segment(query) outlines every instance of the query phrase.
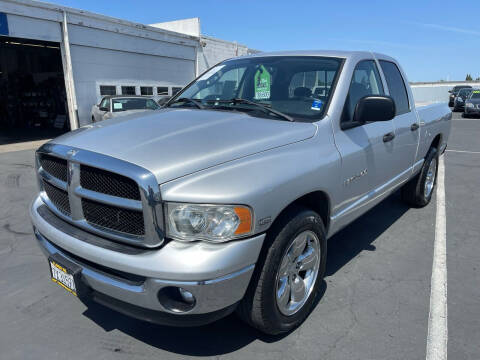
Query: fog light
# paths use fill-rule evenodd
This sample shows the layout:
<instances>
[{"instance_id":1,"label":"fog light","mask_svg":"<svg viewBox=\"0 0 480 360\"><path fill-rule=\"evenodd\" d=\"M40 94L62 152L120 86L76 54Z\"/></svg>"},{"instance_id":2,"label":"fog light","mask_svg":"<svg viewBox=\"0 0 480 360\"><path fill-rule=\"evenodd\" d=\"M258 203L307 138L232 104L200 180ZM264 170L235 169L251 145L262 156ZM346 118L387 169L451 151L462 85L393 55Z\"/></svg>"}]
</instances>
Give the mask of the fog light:
<instances>
[{"instance_id":1,"label":"fog light","mask_svg":"<svg viewBox=\"0 0 480 360\"><path fill-rule=\"evenodd\" d=\"M196 300L194 295L189 291L179 287L169 286L163 288L159 290L157 297L162 306L167 310L176 313L186 312L192 310L196 304Z\"/></svg>"},{"instance_id":2,"label":"fog light","mask_svg":"<svg viewBox=\"0 0 480 360\"><path fill-rule=\"evenodd\" d=\"M182 298L187 304L194 304L195 302L195 298L192 293L182 288L179 288L179 291Z\"/></svg>"}]
</instances>

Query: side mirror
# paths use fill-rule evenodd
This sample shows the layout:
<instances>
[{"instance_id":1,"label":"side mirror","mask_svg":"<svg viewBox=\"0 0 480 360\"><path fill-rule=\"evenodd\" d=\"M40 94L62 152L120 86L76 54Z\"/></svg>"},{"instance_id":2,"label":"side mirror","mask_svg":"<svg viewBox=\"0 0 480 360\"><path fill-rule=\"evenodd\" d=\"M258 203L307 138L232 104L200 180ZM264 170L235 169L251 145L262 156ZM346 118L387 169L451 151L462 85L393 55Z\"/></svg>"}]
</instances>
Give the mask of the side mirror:
<instances>
[{"instance_id":1,"label":"side mirror","mask_svg":"<svg viewBox=\"0 0 480 360\"><path fill-rule=\"evenodd\" d=\"M450 93L454 92L452 90L448 90L449 94Z\"/></svg>"},{"instance_id":2,"label":"side mirror","mask_svg":"<svg viewBox=\"0 0 480 360\"><path fill-rule=\"evenodd\" d=\"M163 106L164 105L172 98L169 96L165 96L167 97L164 97L158 100L158 106L159 104L162 108Z\"/></svg>"},{"instance_id":3,"label":"side mirror","mask_svg":"<svg viewBox=\"0 0 480 360\"><path fill-rule=\"evenodd\" d=\"M355 123L356 122L363 124L367 122L386 121L390 120L394 118L396 114L396 109L394 101L391 97L387 96L373 95L375 96L366 96L360 99L356 105L353 119Z\"/></svg>"},{"instance_id":4,"label":"side mirror","mask_svg":"<svg viewBox=\"0 0 480 360\"><path fill-rule=\"evenodd\" d=\"M101 111L107 112L110 110L106 107L99 107L100 112Z\"/></svg>"}]
</instances>

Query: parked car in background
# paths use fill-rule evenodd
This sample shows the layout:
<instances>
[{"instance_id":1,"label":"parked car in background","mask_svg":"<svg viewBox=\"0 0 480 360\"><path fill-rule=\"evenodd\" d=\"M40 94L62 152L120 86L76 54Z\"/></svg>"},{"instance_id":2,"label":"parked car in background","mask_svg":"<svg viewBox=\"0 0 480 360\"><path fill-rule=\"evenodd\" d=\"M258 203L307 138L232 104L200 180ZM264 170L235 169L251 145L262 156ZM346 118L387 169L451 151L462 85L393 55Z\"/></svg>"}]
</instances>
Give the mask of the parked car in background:
<instances>
[{"instance_id":1,"label":"parked car in background","mask_svg":"<svg viewBox=\"0 0 480 360\"><path fill-rule=\"evenodd\" d=\"M465 105L464 112L462 115L463 117L478 116L480 115L480 90L473 90L468 98L465 102Z\"/></svg>"},{"instance_id":2,"label":"parked car in background","mask_svg":"<svg viewBox=\"0 0 480 360\"><path fill-rule=\"evenodd\" d=\"M457 95L454 100L453 111L463 111L465 107L465 102L470 95L471 93L474 89L470 88L462 88L464 89L460 89Z\"/></svg>"},{"instance_id":3,"label":"parked car in background","mask_svg":"<svg viewBox=\"0 0 480 360\"><path fill-rule=\"evenodd\" d=\"M448 105L449 107L453 107L455 98L460 90L466 88L473 88L469 85L456 85L458 86L454 86L449 92L450 93Z\"/></svg>"},{"instance_id":4,"label":"parked car in background","mask_svg":"<svg viewBox=\"0 0 480 360\"><path fill-rule=\"evenodd\" d=\"M96 122L123 115L127 115L150 110L156 110L160 108L154 99L143 96L107 96L101 99L99 104L94 105L91 112L92 122Z\"/></svg>"},{"instance_id":5,"label":"parked car in background","mask_svg":"<svg viewBox=\"0 0 480 360\"><path fill-rule=\"evenodd\" d=\"M176 95L161 110L127 121L112 119L59 137L42 146L36 153L36 169L40 190L30 209L36 241L48 259L52 280L80 298L91 299L125 314L166 325L191 326L209 323L236 311L244 321L266 333L277 334L289 331L301 324L316 305L326 269L328 239L399 188L404 201L414 207L426 207L434 193L439 157L446 148L450 130L452 113L445 103L416 107L408 81L396 59L378 53L335 51L265 53L226 60L206 72Z\"/></svg>"}]
</instances>

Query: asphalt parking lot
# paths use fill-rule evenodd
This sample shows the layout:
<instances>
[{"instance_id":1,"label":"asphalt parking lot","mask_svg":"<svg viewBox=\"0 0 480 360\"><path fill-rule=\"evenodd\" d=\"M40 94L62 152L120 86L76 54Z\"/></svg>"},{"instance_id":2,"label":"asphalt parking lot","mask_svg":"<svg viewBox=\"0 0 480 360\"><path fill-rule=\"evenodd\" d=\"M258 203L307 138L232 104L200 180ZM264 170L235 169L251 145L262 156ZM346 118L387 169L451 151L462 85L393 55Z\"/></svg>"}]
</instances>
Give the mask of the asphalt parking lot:
<instances>
[{"instance_id":1,"label":"asphalt parking lot","mask_svg":"<svg viewBox=\"0 0 480 360\"><path fill-rule=\"evenodd\" d=\"M0 152L0 359L181 359L193 357L239 359L425 359L430 301L430 289L436 216L436 201L423 209L410 209L401 202L397 192L335 236L329 242L327 272L320 299L314 311L301 327L285 336L269 337L256 332L232 316L211 325L199 328L170 328L143 323L94 304L88 307L50 281L47 262L34 241L27 208L36 191L33 167L33 150ZM480 359L480 252L478 245L480 238L480 119L462 119L458 113L454 113L452 132L445 157L446 229L448 282L448 358L453 359Z\"/></svg>"}]
</instances>

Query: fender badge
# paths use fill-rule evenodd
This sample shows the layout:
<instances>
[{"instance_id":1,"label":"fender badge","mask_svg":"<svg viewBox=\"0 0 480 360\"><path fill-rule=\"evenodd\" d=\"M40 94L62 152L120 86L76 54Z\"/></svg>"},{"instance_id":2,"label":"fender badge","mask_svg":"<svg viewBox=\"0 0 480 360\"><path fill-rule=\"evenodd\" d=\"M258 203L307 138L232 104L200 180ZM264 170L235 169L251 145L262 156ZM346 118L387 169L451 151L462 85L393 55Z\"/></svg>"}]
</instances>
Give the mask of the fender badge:
<instances>
[{"instance_id":1,"label":"fender badge","mask_svg":"<svg viewBox=\"0 0 480 360\"><path fill-rule=\"evenodd\" d=\"M269 216L270 217L266 217L259 220L258 223L259 226L263 226L269 224L271 221L271 217Z\"/></svg>"}]
</instances>

